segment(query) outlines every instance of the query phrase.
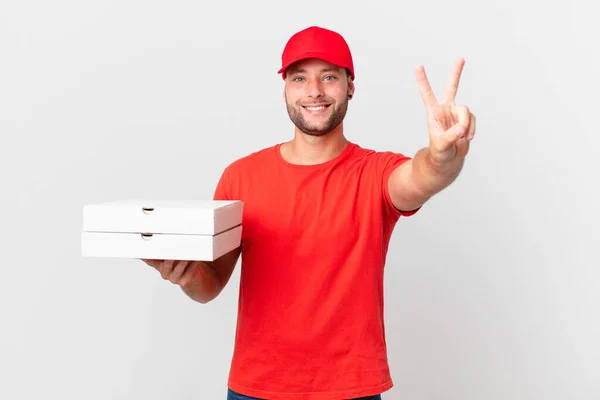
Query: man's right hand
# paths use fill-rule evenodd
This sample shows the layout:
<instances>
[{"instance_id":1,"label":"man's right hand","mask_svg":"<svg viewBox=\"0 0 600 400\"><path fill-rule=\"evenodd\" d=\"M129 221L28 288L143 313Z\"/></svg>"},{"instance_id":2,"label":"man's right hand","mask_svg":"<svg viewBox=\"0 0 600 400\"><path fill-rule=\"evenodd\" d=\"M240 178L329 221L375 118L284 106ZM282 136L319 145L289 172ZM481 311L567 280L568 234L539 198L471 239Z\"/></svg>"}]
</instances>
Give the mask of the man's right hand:
<instances>
[{"instance_id":1,"label":"man's right hand","mask_svg":"<svg viewBox=\"0 0 600 400\"><path fill-rule=\"evenodd\" d=\"M193 280L198 268L198 262L194 261L176 260L163 260L141 259L147 264L159 271L163 279L167 280L184 288L186 288L192 280Z\"/></svg>"},{"instance_id":2,"label":"man's right hand","mask_svg":"<svg viewBox=\"0 0 600 400\"><path fill-rule=\"evenodd\" d=\"M171 283L179 285L188 296L201 303L207 303L216 297L222 290L228 281L236 264L241 252L241 246L211 262L195 261L158 260L154 259L142 259L145 263L159 271L163 279L170 281Z\"/></svg>"}]
</instances>

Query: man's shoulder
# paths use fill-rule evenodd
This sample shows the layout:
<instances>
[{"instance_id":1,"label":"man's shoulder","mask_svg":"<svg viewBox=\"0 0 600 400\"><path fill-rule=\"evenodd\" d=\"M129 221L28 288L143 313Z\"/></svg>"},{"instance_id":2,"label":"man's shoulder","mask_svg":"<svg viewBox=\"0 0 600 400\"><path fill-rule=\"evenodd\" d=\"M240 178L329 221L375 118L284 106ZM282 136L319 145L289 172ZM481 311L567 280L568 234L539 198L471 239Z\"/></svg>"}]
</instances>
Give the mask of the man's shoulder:
<instances>
[{"instance_id":1,"label":"man's shoulder","mask_svg":"<svg viewBox=\"0 0 600 400\"><path fill-rule=\"evenodd\" d=\"M365 147L358 144L354 143L354 158L360 159L364 162L370 162L385 161L398 158L403 159L408 158L406 155L400 152L389 150L384 150L375 148Z\"/></svg>"},{"instance_id":2,"label":"man's shoulder","mask_svg":"<svg viewBox=\"0 0 600 400\"><path fill-rule=\"evenodd\" d=\"M249 168L252 169L259 167L269 160L271 160L278 145L273 145L268 147L262 148L254 151L236 159L228 164L226 168L227 172L240 172L247 171Z\"/></svg>"}]
</instances>

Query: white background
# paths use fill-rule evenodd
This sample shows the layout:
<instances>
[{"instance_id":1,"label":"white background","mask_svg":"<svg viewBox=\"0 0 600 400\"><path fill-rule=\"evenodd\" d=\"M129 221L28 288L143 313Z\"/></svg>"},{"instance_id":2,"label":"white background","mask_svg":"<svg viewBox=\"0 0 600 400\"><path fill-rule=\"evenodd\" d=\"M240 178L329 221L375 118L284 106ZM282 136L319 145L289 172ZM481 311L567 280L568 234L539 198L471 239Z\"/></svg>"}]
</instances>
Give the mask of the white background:
<instances>
[{"instance_id":1,"label":"white background","mask_svg":"<svg viewBox=\"0 0 600 400\"><path fill-rule=\"evenodd\" d=\"M424 109L415 83L414 66L424 64L436 94L441 95L454 58L467 59L457 99L476 114L478 131L462 175L452 186L432 199L416 216L399 221L390 246L385 284L387 336L394 386L385 399L545 399L600 399L600 376L598 156L599 29L590 3L582 0L554 5L539 1L324 2L76 1L2 1L0 6L0 233L2 274L0 280L0 399L224 399L235 325L239 268L221 296L207 306L194 302L139 260L84 259L80 255L81 211L84 204L129 198L209 199L222 169L234 159L292 137L293 127L285 111L279 67L281 52L290 35L312 24L340 31L350 44L356 63L356 92L345 123L346 137L362 146L412 155L428 142Z\"/></svg>"}]
</instances>

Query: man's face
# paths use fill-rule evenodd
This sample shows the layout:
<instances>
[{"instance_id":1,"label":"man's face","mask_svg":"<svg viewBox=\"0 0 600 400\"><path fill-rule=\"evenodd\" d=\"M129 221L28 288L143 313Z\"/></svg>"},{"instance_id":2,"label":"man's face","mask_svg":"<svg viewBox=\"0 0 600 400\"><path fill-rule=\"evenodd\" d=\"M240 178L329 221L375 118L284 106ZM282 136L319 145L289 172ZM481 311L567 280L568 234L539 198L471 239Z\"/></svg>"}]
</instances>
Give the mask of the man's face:
<instances>
[{"instance_id":1,"label":"man's face","mask_svg":"<svg viewBox=\"0 0 600 400\"><path fill-rule=\"evenodd\" d=\"M330 132L342 122L346 114L349 96L354 90L354 86L345 69L338 67L319 59L306 59L293 64L286 71L285 98L289 116L293 123L305 134L316 136L324 135Z\"/></svg>"}]
</instances>

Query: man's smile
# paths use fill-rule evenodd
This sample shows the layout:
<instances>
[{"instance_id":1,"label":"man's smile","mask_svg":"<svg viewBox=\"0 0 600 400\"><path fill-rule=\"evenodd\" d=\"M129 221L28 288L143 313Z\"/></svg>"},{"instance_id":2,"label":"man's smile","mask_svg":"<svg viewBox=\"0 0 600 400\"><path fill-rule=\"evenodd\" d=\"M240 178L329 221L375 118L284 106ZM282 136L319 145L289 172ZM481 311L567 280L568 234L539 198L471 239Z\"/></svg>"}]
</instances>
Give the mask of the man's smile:
<instances>
[{"instance_id":1,"label":"man's smile","mask_svg":"<svg viewBox=\"0 0 600 400\"><path fill-rule=\"evenodd\" d=\"M321 113L328 109L329 105L331 104L315 104L311 105L303 105L302 107L306 110L311 114L316 114Z\"/></svg>"}]
</instances>

